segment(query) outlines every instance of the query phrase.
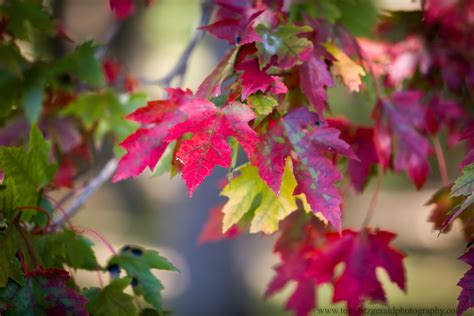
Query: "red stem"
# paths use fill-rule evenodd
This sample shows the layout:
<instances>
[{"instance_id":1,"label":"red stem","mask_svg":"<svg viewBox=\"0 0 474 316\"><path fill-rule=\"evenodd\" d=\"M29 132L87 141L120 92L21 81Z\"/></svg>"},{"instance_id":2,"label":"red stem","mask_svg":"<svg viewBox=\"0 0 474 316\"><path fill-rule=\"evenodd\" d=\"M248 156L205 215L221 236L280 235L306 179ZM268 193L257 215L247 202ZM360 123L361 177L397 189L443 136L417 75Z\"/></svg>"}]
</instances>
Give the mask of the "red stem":
<instances>
[{"instance_id":1,"label":"red stem","mask_svg":"<svg viewBox=\"0 0 474 316\"><path fill-rule=\"evenodd\" d=\"M40 207L36 206L21 206L14 208L19 211L26 210L33 210L42 213L47 216L47 220L46 227L43 229L45 230L49 229L49 228L51 225L51 219L50 215L48 211Z\"/></svg>"},{"instance_id":2,"label":"red stem","mask_svg":"<svg viewBox=\"0 0 474 316\"><path fill-rule=\"evenodd\" d=\"M380 173L377 179L376 185L373 191L373 192L369 205L366 216L362 225L362 228L368 227L369 224L375 212L378 197L379 191L380 191L383 177L383 173Z\"/></svg>"},{"instance_id":3,"label":"red stem","mask_svg":"<svg viewBox=\"0 0 474 316\"><path fill-rule=\"evenodd\" d=\"M69 216L62 206L61 203L52 197L48 195L44 195L46 198L50 200L54 204L56 209L60 211L64 217L65 221L68 225L71 230L74 230L74 227L71 221Z\"/></svg>"},{"instance_id":4,"label":"red stem","mask_svg":"<svg viewBox=\"0 0 474 316\"><path fill-rule=\"evenodd\" d=\"M444 187L448 186L450 182L447 169L443 151L442 147L438 138L439 137L433 136L432 139L438 163L439 170L442 181Z\"/></svg>"},{"instance_id":5,"label":"red stem","mask_svg":"<svg viewBox=\"0 0 474 316\"><path fill-rule=\"evenodd\" d=\"M113 247L107 239L98 232L92 229L83 227L79 228L78 229L76 226L75 231L81 234L88 233L91 235L92 235L100 241L110 250L113 255L117 255L117 253Z\"/></svg>"},{"instance_id":6,"label":"red stem","mask_svg":"<svg viewBox=\"0 0 474 316\"><path fill-rule=\"evenodd\" d=\"M21 264L26 276L28 277L29 276L29 272L24 259L23 254L21 250L18 250L18 253Z\"/></svg>"},{"instance_id":7,"label":"red stem","mask_svg":"<svg viewBox=\"0 0 474 316\"><path fill-rule=\"evenodd\" d=\"M102 277L102 275L100 273L100 269L96 270L96 271L100 287L102 290L104 287L104 283Z\"/></svg>"}]
</instances>

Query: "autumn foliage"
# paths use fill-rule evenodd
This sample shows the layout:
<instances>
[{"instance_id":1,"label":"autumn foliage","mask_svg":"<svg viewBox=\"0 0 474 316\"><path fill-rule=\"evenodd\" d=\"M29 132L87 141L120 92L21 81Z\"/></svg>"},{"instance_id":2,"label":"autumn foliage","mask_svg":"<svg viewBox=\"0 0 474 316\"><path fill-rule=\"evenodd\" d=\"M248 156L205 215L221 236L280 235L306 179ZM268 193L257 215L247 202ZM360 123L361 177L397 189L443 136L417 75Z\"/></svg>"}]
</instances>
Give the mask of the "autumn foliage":
<instances>
[{"instance_id":1,"label":"autumn foliage","mask_svg":"<svg viewBox=\"0 0 474 316\"><path fill-rule=\"evenodd\" d=\"M106 266L99 265L86 234L105 240L99 233L72 224L62 202L52 198L52 191L69 187L72 196L80 196L78 179L85 160L90 168L94 163L93 147L100 147L105 137L113 136L119 161L111 181L115 182L140 175L145 169L182 175L190 196L218 166L229 170L220 194L228 200L214 209L198 241L204 242L236 237L240 234L279 234L273 251L281 258L265 294L269 298L290 283L297 284L284 307L298 315L309 315L317 306L317 290L324 284L333 288L332 302L344 302L350 315L362 315L365 301L389 303L375 270L383 268L392 282L405 292L407 282L403 260L405 255L392 244L397 234L370 225L382 177L389 172L404 173L417 189L423 188L431 172L430 157L437 159L443 185L428 203L435 205L429 220L440 233L448 233L454 220L462 222L467 247L459 246L460 260L471 266L459 283L458 316L474 306L473 279L474 249L474 130L473 126L474 50L474 0L426 0L418 12L382 14L370 0L332 1L214 0L215 11L209 24L200 26L198 31L228 42L229 50L194 92L183 87L167 87L165 99L148 101L137 89L141 82L120 68L120 64L103 56L92 42L86 42L57 58L27 59L17 45L18 41L31 41L31 35L39 32L49 38L66 40L67 33L40 2L33 0L13 0L1 4L0 83L4 105L1 110L0 165L3 176L0 192L3 207L0 212L0 311L6 315L61 314L102 315L151 313L164 316L160 293L163 287L151 270L178 270L155 251L128 245L112 253ZM340 84L350 92L364 95L373 104L369 125L357 125L348 117L333 116L327 90ZM373 182L375 193L362 227L343 227L344 185L363 195ZM450 183L438 136L446 136L448 147L465 146L466 155L459 167L459 177ZM100 287L79 289L66 268L110 272L111 282ZM134 14L139 6L149 6L153 1L109 0L111 10L120 22ZM144 310L125 289L129 287L148 304Z\"/></svg>"}]
</instances>

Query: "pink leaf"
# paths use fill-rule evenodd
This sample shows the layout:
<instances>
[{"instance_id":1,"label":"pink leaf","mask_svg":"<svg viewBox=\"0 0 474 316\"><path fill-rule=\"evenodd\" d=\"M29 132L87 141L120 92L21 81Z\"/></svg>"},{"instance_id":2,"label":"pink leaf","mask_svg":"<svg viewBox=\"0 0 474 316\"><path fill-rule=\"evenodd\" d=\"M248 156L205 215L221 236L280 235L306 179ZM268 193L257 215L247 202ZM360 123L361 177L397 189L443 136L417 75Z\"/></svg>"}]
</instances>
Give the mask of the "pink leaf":
<instances>
[{"instance_id":1,"label":"pink leaf","mask_svg":"<svg viewBox=\"0 0 474 316\"><path fill-rule=\"evenodd\" d=\"M397 171L406 171L419 190L427 178L430 168L428 160L428 156L433 152L430 143L424 134L423 136L418 130L425 130L425 112L423 108L420 104L422 94L417 91L395 92L389 100L383 100L379 102L373 114L376 121L374 135L374 139L379 157L380 162L384 168L388 168L392 149L394 157L393 168Z\"/></svg>"},{"instance_id":2,"label":"pink leaf","mask_svg":"<svg viewBox=\"0 0 474 316\"><path fill-rule=\"evenodd\" d=\"M350 145L355 155L360 159L358 160L352 159L348 161L348 174L354 187L358 192L362 192L371 174L372 167L378 163L378 158L374 142L374 130L370 127L354 126L350 121L340 118L328 119L329 125L336 128L341 131L341 138Z\"/></svg>"},{"instance_id":3,"label":"pink leaf","mask_svg":"<svg viewBox=\"0 0 474 316\"><path fill-rule=\"evenodd\" d=\"M456 284L462 288L461 292L458 298L459 304L458 303L457 315L459 316L469 309L474 307L474 248L470 248L464 255L459 258L462 261L469 265L470 269L467 271L463 277L463 278Z\"/></svg>"},{"instance_id":4,"label":"pink leaf","mask_svg":"<svg viewBox=\"0 0 474 316\"><path fill-rule=\"evenodd\" d=\"M331 75L328 70L326 63L319 58L313 55L309 60L300 67L300 83L302 91L316 110L320 117L327 105L327 87L333 87L334 85Z\"/></svg>"},{"instance_id":5,"label":"pink leaf","mask_svg":"<svg viewBox=\"0 0 474 316\"><path fill-rule=\"evenodd\" d=\"M217 21L211 24L199 28L206 30L216 37L228 41L230 45L239 44L246 44L254 42L259 39L258 35L255 32L253 25L257 17L263 13L263 9L255 8L247 1L237 2L220 0L222 1L215 1L219 7L217 11Z\"/></svg>"}]
</instances>

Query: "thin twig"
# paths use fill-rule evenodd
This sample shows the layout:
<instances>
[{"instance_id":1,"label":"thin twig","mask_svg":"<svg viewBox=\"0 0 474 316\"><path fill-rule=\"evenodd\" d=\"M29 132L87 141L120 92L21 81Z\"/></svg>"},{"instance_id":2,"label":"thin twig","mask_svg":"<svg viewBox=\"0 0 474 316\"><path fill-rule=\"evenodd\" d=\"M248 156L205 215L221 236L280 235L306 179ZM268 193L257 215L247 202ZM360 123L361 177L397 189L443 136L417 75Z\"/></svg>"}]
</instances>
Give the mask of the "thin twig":
<instances>
[{"instance_id":1,"label":"thin twig","mask_svg":"<svg viewBox=\"0 0 474 316\"><path fill-rule=\"evenodd\" d=\"M118 162L117 159L110 159L107 163L99 173L87 183L87 185L78 192L76 193L78 196L64 212L59 215L53 222L52 227L53 229L64 225L72 215L74 215L78 210L99 187L105 182L111 178L117 167Z\"/></svg>"},{"instance_id":2,"label":"thin twig","mask_svg":"<svg viewBox=\"0 0 474 316\"><path fill-rule=\"evenodd\" d=\"M150 85L157 85L165 87L169 87L171 83L175 78L179 78L179 85L181 85L184 79L184 76L186 72L189 60L194 50L197 45L202 39L204 35L204 31L203 31L198 28L195 30L193 35L185 50L184 50L175 66L167 75L162 78L158 79L138 78L138 80L141 84ZM199 25L200 27L208 24L209 23L212 12L213 5L211 1L203 1L201 4L201 17Z\"/></svg>"}]
</instances>

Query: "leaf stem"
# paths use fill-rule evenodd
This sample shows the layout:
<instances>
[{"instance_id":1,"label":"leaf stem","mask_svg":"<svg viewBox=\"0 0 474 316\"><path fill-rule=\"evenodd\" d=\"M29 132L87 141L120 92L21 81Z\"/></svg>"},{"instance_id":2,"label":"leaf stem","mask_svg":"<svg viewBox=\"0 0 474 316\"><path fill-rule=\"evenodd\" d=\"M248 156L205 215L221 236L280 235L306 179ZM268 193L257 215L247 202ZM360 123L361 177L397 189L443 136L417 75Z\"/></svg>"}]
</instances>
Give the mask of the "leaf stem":
<instances>
[{"instance_id":1,"label":"leaf stem","mask_svg":"<svg viewBox=\"0 0 474 316\"><path fill-rule=\"evenodd\" d=\"M75 230L76 232L81 234L88 233L93 236L97 239L101 241L109 250L113 255L117 255L117 253L111 243L101 234L95 230L90 228L82 227L80 228L76 228Z\"/></svg>"},{"instance_id":2,"label":"leaf stem","mask_svg":"<svg viewBox=\"0 0 474 316\"><path fill-rule=\"evenodd\" d=\"M379 191L380 191L383 178L383 173L379 173L376 184L373 191L372 195L366 215L362 225L362 229L368 226L371 220L374 215L376 207Z\"/></svg>"},{"instance_id":3,"label":"leaf stem","mask_svg":"<svg viewBox=\"0 0 474 316\"><path fill-rule=\"evenodd\" d=\"M446 164L442 147L438 137L433 135L432 140L434 146L435 152L437 159L439 170L442 181L444 187L448 186L450 182Z\"/></svg>"}]
</instances>

